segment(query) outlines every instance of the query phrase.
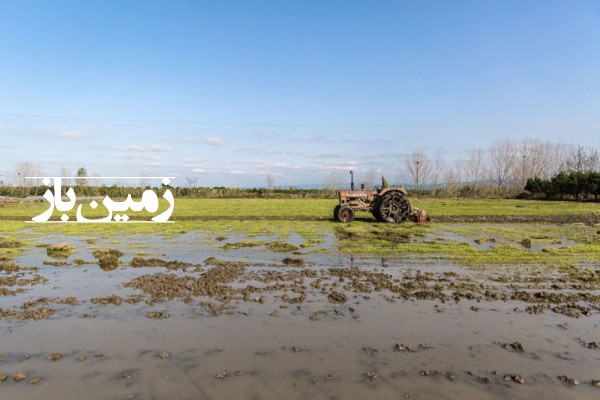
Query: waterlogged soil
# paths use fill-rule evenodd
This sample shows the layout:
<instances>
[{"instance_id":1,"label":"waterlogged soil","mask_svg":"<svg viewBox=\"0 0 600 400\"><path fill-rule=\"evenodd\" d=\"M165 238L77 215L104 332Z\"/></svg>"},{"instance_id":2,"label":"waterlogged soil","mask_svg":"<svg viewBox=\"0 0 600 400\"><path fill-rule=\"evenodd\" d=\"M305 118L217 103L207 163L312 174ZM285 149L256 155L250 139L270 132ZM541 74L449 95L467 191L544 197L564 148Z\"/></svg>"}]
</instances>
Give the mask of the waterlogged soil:
<instances>
[{"instance_id":1,"label":"waterlogged soil","mask_svg":"<svg viewBox=\"0 0 600 400\"><path fill-rule=\"evenodd\" d=\"M463 267L440 260L431 261L355 256L335 252L337 240L332 234L306 248L302 239L293 235L289 241L271 237L246 238L241 235L213 235L191 232L168 238L152 235L98 238L49 235L35 239L43 244L23 246L21 255L2 261L7 270L0 272L0 399L86 398L90 399L333 398L487 399L496 398L594 398L600 396L600 268L588 265L566 269L503 267L480 269ZM302 253L304 249L327 250Z\"/></svg>"}]
</instances>

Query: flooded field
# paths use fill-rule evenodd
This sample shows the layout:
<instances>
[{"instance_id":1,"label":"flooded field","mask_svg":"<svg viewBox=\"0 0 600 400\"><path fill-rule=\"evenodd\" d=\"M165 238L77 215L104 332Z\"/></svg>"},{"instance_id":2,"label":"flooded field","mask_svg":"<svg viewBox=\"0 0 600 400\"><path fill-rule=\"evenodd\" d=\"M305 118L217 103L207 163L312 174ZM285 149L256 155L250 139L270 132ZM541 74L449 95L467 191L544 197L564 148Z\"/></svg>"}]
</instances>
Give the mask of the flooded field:
<instances>
[{"instance_id":1,"label":"flooded field","mask_svg":"<svg viewBox=\"0 0 600 400\"><path fill-rule=\"evenodd\" d=\"M184 221L153 228L87 228L6 224L0 238L0 399L88 398L93 399L201 399L224 398L259 399L349 398L468 399L541 397L575 399L600 397L600 226L590 221L460 223L453 221L391 226L366 219L344 225L327 220L219 220L209 221Z\"/></svg>"}]
</instances>

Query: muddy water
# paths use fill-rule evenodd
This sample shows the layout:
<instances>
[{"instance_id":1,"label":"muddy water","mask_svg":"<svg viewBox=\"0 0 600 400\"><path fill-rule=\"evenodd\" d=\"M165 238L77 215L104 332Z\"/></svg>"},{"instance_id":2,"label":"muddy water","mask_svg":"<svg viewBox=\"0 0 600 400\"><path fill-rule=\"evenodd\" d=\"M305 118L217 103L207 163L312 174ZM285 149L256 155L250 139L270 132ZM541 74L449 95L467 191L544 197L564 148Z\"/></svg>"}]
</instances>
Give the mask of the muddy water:
<instances>
[{"instance_id":1,"label":"muddy water","mask_svg":"<svg viewBox=\"0 0 600 400\"><path fill-rule=\"evenodd\" d=\"M45 248L29 248L15 261L21 266L38 266L48 282L30 287L22 294L0 297L2 309L21 309L26 301L47 298L41 306L53 308L55 314L44 320L0 319L0 371L9 378L0 385L0 399L196 399L231 398L255 399L354 398L474 399L499 398L597 398L600 392L592 383L600 379L600 350L591 344L600 342L600 315L594 301L558 302L544 298L538 303L510 300L516 291L574 293L574 288L559 285L559 278L530 287L520 282L498 283L499 271L475 271L442 263L420 266L403 260L349 257L337 253L294 256L258 248L221 250L222 242L199 244L204 238L194 235L183 235L167 242L159 237L143 237L149 248L131 248L143 239L133 236L117 244L99 241L95 246L119 248L124 254L118 268L105 272L96 263L72 266L74 257L95 262L89 244L60 236L48 236L47 243L70 242L79 250L67 259L69 265L59 267L42 265L47 258ZM189 285L163 300L156 298L156 287L132 288L124 285L138 278L160 274L189 278L191 282L208 283L208 287ZM149 252L144 257L157 257L194 264L183 268L151 267L133 268L129 264L138 250ZM240 270L236 277L220 275L205 281L207 272L219 268L204 262L209 256L246 265L230 264L225 268ZM580 305L585 313L575 318L552 311L553 306ZM124 300L120 305L95 303L91 299L115 295ZM283 266L283 257L303 258L304 266ZM542 314L526 312L527 307L549 303ZM77 297L78 305L56 303L69 296ZM494 300L485 291L506 295L507 301ZM18 373L26 374L26 380L15 384L13 377ZM596 295L599 289L591 287L578 292ZM163 318L147 318L148 312L162 312ZM295 298L304 293L304 301L290 302L284 296ZM52 362L51 353L60 353L61 358ZM224 306L216 312L206 304ZM43 378L39 383L29 384L33 377ZM564 382L576 378L578 385ZM188 296L187 289L200 291ZM332 292L345 296L330 298ZM143 300L126 303L137 296Z\"/></svg>"}]
</instances>

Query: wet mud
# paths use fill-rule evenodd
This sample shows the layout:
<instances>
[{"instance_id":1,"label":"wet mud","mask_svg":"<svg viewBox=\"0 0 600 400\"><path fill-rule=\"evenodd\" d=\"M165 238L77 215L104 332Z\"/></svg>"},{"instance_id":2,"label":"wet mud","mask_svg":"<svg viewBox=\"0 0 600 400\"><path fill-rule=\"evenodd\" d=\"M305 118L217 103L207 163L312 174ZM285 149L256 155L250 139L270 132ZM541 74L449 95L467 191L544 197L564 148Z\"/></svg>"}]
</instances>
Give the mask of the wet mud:
<instances>
[{"instance_id":1,"label":"wet mud","mask_svg":"<svg viewBox=\"0 0 600 400\"><path fill-rule=\"evenodd\" d=\"M55 258L65 264L46 264L49 247L27 246L21 255L3 261L0 280L0 397L42 399L71 398L109 399L316 398L353 398L470 399L558 397L568 399L600 397L600 310L599 267L586 265L542 274L534 268L472 269L439 260L424 262L396 258L360 257L338 253L289 255L287 249L301 248L301 244L267 240L259 246L233 246L225 235L209 244L198 245L201 238L187 234L166 243L161 237L143 236L152 250L141 256L127 242L139 242L141 237L96 239L93 244L54 234L47 241L68 244L66 257Z\"/></svg>"}]
</instances>

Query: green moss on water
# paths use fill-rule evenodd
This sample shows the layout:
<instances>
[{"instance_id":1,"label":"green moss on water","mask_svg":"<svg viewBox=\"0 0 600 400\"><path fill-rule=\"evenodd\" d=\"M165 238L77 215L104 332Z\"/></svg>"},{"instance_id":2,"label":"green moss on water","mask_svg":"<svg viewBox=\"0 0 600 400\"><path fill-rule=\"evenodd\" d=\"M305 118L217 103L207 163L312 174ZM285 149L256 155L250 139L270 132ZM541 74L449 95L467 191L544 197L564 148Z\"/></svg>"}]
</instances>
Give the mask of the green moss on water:
<instances>
[{"instance_id":1,"label":"green moss on water","mask_svg":"<svg viewBox=\"0 0 600 400\"><path fill-rule=\"evenodd\" d=\"M298 250L299 248L298 246L284 242L276 241L277 242L272 242L267 244L267 248L272 251L279 252L289 252Z\"/></svg>"},{"instance_id":2,"label":"green moss on water","mask_svg":"<svg viewBox=\"0 0 600 400\"><path fill-rule=\"evenodd\" d=\"M242 241L233 243L227 243L222 246L223 249L227 250L245 248L256 247L264 245L267 242L256 240L246 240Z\"/></svg>"}]
</instances>

